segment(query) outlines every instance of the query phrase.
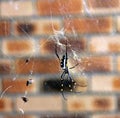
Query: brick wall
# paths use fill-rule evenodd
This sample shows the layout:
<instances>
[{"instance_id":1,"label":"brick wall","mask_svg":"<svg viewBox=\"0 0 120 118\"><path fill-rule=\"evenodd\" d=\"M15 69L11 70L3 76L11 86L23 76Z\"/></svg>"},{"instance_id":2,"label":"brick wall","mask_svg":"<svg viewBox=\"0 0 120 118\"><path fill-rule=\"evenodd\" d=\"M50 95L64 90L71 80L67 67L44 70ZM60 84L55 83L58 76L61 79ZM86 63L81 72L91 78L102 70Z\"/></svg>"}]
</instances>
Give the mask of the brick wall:
<instances>
[{"instance_id":1,"label":"brick wall","mask_svg":"<svg viewBox=\"0 0 120 118\"><path fill-rule=\"evenodd\" d=\"M120 0L1 0L0 3L0 90L1 94L0 103L0 118L22 118L24 115L24 118L120 118L120 77L120 35L119 37L120 29ZM65 41L64 39L68 39L68 49L69 61L68 66L71 67L79 62L78 66L70 71L71 77L81 86L76 86L72 92L68 92L68 83L65 88L64 95L67 99L65 101L60 91L60 78L62 71L60 67L59 62L55 54L55 45L56 41L55 38L58 38L58 44L63 44L62 46L58 45L58 51L61 56L63 54ZM33 83L28 86L25 85L28 80L32 80ZM22 99L22 97L27 97L28 101L25 103Z\"/></svg>"}]
</instances>

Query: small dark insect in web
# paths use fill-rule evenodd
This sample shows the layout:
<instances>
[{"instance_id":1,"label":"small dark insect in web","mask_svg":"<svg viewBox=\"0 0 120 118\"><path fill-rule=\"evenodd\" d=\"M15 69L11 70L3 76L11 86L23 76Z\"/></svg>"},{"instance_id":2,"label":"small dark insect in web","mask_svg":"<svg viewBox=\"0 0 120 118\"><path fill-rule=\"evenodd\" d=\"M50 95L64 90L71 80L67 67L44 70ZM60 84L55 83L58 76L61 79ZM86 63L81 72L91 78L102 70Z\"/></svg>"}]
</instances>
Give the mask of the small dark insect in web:
<instances>
[{"instance_id":1,"label":"small dark insect in web","mask_svg":"<svg viewBox=\"0 0 120 118\"><path fill-rule=\"evenodd\" d=\"M24 102L28 102L28 98L24 96L22 97L21 97Z\"/></svg>"},{"instance_id":2,"label":"small dark insect in web","mask_svg":"<svg viewBox=\"0 0 120 118\"><path fill-rule=\"evenodd\" d=\"M26 86L28 86L33 83L33 79L29 79L28 81L27 79Z\"/></svg>"},{"instance_id":3,"label":"small dark insect in web","mask_svg":"<svg viewBox=\"0 0 120 118\"><path fill-rule=\"evenodd\" d=\"M79 65L79 63L78 63L72 67L69 68L67 64L68 64L68 60L67 47L68 47L67 44L67 39L66 42L66 48L65 55L64 53L61 59L60 58L57 51L57 43L55 46L55 53L59 61L61 69L63 70L63 73L61 75L61 90L60 90L62 93L64 99L67 100L65 97L63 91L64 93L64 85L65 77L67 74L67 78L71 84L69 84L70 91L74 90L71 88L75 88L76 87L76 83L72 78L69 72L69 69L72 69Z\"/></svg>"},{"instance_id":4,"label":"small dark insect in web","mask_svg":"<svg viewBox=\"0 0 120 118\"><path fill-rule=\"evenodd\" d=\"M29 61L29 59L26 59L25 62L28 63Z\"/></svg>"}]
</instances>

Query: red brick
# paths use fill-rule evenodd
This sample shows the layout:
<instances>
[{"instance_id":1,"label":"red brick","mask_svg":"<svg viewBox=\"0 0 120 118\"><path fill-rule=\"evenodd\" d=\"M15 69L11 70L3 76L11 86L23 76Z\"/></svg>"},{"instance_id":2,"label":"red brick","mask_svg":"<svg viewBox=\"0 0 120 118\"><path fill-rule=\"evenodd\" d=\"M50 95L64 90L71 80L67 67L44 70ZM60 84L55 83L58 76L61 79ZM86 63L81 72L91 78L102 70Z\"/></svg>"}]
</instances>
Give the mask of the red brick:
<instances>
[{"instance_id":1,"label":"red brick","mask_svg":"<svg viewBox=\"0 0 120 118\"><path fill-rule=\"evenodd\" d=\"M29 16L33 15L33 6L32 1L12 1L14 2L9 3L11 2L1 2L1 15L6 17L13 16Z\"/></svg>"},{"instance_id":2,"label":"red brick","mask_svg":"<svg viewBox=\"0 0 120 118\"><path fill-rule=\"evenodd\" d=\"M92 83L91 87L92 85L92 90L94 91L101 92L99 91L106 92L119 92L120 88L120 77L118 76L113 76L107 75L109 76L105 75L102 75L104 76L93 76L92 79ZM106 85L107 82L107 87Z\"/></svg>"},{"instance_id":3,"label":"red brick","mask_svg":"<svg viewBox=\"0 0 120 118\"><path fill-rule=\"evenodd\" d=\"M115 43L111 43L109 46L110 50L113 52L119 52L120 50L120 44L116 42Z\"/></svg>"},{"instance_id":4,"label":"red brick","mask_svg":"<svg viewBox=\"0 0 120 118\"><path fill-rule=\"evenodd\" d=\"M65 19L64 24L68 32L72 32L72 28L74 28L75 31L79 33L108 33L112 31L112 20L109 16L109 18L88 18L76 19L72 19L69 21L70 20L66 20ZM70 25L67 24L70 22Z\"/></svg>"},{"instance_id":5,"label":"red brick","mask_svg":"<svg viewBox=\"0 0 120 118\"><path fill-rule=\"evenodd\" d=\"M86 43L84 39L79 39L81 40L77 39L75 40L71 38L72 39L68 39L68 52L70 53L71 52L72 54L72 50L77 51L77 53L80 53L85 50L86 46ZM51 40L44 39L40 40L40 51L43 55L45 54L49 55L47 54L55 54L55 42L52 40ZM64 40L60 40L60 43L64 45L65 45L66 41ZM60 46L58 46L58 50L59 54L62 47Z\"/></svg>"},{"instance_id":6,"label":"red brick","mask_svg":"<svg viewBox=\"0 0 120 118\"><path fill-rule=\"evenodd\" d=\"M32 70L33 72L34 73L46 73L44 74L51 73L58 73L60 69L58 61L55 59L51 59L47 58L49 59L37 58L35 59L30 59L28 63L26 65L26 60L22 59L20 59L16 60L16 65L15 63L16 67L16 73L23 74L29 74Z\"/></svg>"},{"instance_id":7,"label":"red brick","mask_svg":"<svg viewBox=\"0 0 120 118\"><path fill-rule=\"evenodd\" d=\"M97 110L108 110L111 106L111 100L110 100L107 98L96 98L95 100L94 98L92 105L93 103L93 108L95 108Z\"/></svg>"},{"instance_id":8,"label":"red brick","mask_svg":"<svg viewBox=\"0 0 120 118\"><path fill-rule=\"evenodd\" d=\"M120 1L118 0L105 0L104 2L101 0L89 0L88 3L88 9L90 14L111 14L109 13L113 14L118 12L119 14L120 10Z\"/></svg>"},{"instance_id":9,"label":"red brick","mask_svg":"<svg viewBox=\"0 0 120 118\"><path fill-rule=\"evenodd\" d=\"M112 62L110 61L112 61L111 57L103 56L93 56L95 57L92 56L90 57L84 57L79 60L78 61L79 65L75 67L77 68L73 69L76 71L74 72L80 71L80 70L84 72L84 71L87 72L110 72L112 69ZM71 61L70 62L71 65L75 65L77 62L73 60Z\"/></svg>"},{"instance_id":10,"label":"red brick","mask_svg":"<svg viewBox=\"0 0 120 118\"><path fill-rule=\"evenodd\" d=\"M60 26L60 21L58 20L51 20L50 22L50 19L48 23L48 21L44 22L46 21L42 22L44 23L42 27L43 34L49 34L54 33L54 30L58 30L59 32ZM53 30L53 28L54 28L54 29Z\"/></svg>"},{"instance_id":11,"label":"red brick","mask_svg":"<svg viewBox=\"0 0 120 118\"><path fill-rule=\"evenodd\" d=\"M24 22L22 23L16 23L15 25L15 29L18 34L32 34L36 29L35 25L33 23L25 22L27 23Z\"/></svg>"},{"instance_id":12,"label":"red brick","mask_svg":"<svg viewBox=\"0 0 120 118\"><path fill-rule=\"evenodd\" d=\"M49 115L49 118L88 118L87 115L80 113L82 114L76 114L78 115L74 114L67 113L65 114L57 114ZM46 115L40 115L40 118L48 118L48 117L47 113Z\"/></svg>"},{"instance_id":13,"label":"red brick","mask_svg":"<svg viewBox=\"0 0 120 118\"><path fill-rule=\"evenodd\" d=\"M118 90L119 92L120 88L120 77L114 77L114 79L112 81L112 85L114 89L114 90Z\"/></svg>"},{"instance_id":14,"label":"red brick","mask_svg":"<svg viewBox=\"0 0 120 118\"><path fill-rule=\"evenodd\" d=\"M0 81L0 91L2 91L2 78Z\"/></svg>"},{"instance_id":15,"label":"red brick","mask_svg":"<svg viewBox=\"0 0 120 118\"><path fill-rule=\"evenodd\" d=\"M116 63L118 71L120 71L120 56L118 56L117 61L117 65Z\"/></svg>"},{"instance_id":16,"label":"red brick","mask_svg":"<svg viewBox=\"0 0 120 118\"><path fill-rule=\"evenodd\" d=\"M117 31L120 32L120 17L118 17L117 20Z\"/></svg>"},{"instance_id":17,"label":"red brick","mask_svg":"<svg viewBox=\"0 0 120 118\"><path fill-rule=\"evenodd\" d=\"M110 35L110 37L106 36L104 37L94 37L92 38L89 46L90 50L90 51L99 53L100 52L106 53L110 52L114 53L112 52L116 53L114 52L120 52L120 37L118 36L111 37Z\"/></svg>"},{"instance_id":18,"label":"red brick","mask_svg":"<svg viewBox=\"0 0 120 118\"><path fill-rule=\"evenodd\" d=\"M44 1L38 0L37 5L38 13L41 15L46 15L50 14L50 9L52 12L52 14L61 14L76 13L81 13L83 11L82 0L64 0L66 1L62 0L58 1L60 0L55 0L48 2L50 1Z\"/></svg>"},{"instance_id":19,"label":"red brick","mask_svg":"<svg viewBox=\"0 0 120 118\"><path fill-rule=\"evenodd\" d=\"M56 96L52 95L53 96L46 95L48 96L31 97L29 97L29 101L25 104L22 103L24 102L20 100L22 99L17 99L17 103L16 101L17 107L22 108L24 108L25 113L26 112L30 111L28 112L41 112L39 111L46 112L55 112L53 113L57 112L61 112L62 110L62 100L60 96Z\"/></svg>"},{"instance_id":20,"label":"red brick","mask_svg":"<svg viewBox=\"0 0 120 118\"><path fill-rule=\"evenodd\" d=\"M24 93L26 91L30 92L34 92L35 90L35 84L34 83L29 86L30 87L26 86L26 83L28 79L18 78L14 81L11 80L13 79L3 79L2 84L2 88L4 91L7 87L12 86L11 88L6 91L6 93Z\"/></svg>"},{"instance_id":21,"label":"red brick","mask_svg":"<svg viewBox=\"0 0 120 118\"><path fill-rule=\"evenodd\" d=\"M10 99L6 98L2 98L1 100L0 98L0 111L3 112L3 111L6 112L10 112L12 109L12 103Z\"/></svg>"},{"instance_id":22,"label":"red brick","mask_svg":"<svg viewBox=\"0 0 120 118\"><path fill-rule=\"evenodd\" d=\"M103 3L103 0L89 0L88 2L90 7L95 8L102 8L100 9L105 8L109 8L107 9L115 8L119 8L120 2L119 0L105 0Z\"/></svg>"},{"instance_id":23,"label":"red brick","mask_svg":"<svg viewBox=\"0 0 120 118\"><path fill-rule=\"evenodd\" d=\"M10 35L10 22L6 21L0 21L0 36L6 36Z\"/></svg>"},{"instance_id":24,"label":"red brick","mask_svg":"<svg viewBox=\"0 0 120 118\"><path fill-rule=\"evenodd\" d=\"M94 91L101 92L99 91L106 92L113 92L114 90L112 85L112 81L114 77L112 76L108 76L104 75L102 76L92 76L92 80L91 84L92 88L92 91ZM107 83L107 87L106 85Z\"/></svg>"},{"instance_id":25,"label":"red brick","mask_svg":"<svg viewBox=\"0 0 120 118\"><path fill-rule=\"evenodd\" d=\"M78 98L67 98L67 107L68 111L86 111L86 108L85 99L82 98L84 97L80 98L76 97Z\"/></svg>"},{"instance_id":26,"label":"red brick","mask_svg":"<svg viewBox=\"0 0 120 118\"><path fill-rule=\"evenodd\" d=\"M4 117L2 118L21 118L21 115L8 115ZM24 115L24 118L37 118L31 115Z\"/></svg>"},{"instance_id":27,"label":"red brick","mask_svg":"<svg viewBox=\"0 0 120 118\"><path fill-rule=\"evenodd\" d=\"M9 63L12 63L8 60L4 59L5 60L1 59L0 62L0 74L7 74L11 73L11 64Z\"/></svg>"},{"instance_id":28,"label":"red brick","mask_svg":"<svg viewBox=\"0 0 120 118\"><path fill-rule=\"evenodd\" d=\"M111 111L115 110L115 103L114 99L115 101L114 97L110 96L98 96L92 95L94 96L84 96L68 97L67 100L68 98L67 103L67 107L68 111L75 112L82 111L80 112L85 111L89 111L93 112L98 111Z\"/></svg>"},{"instance_id":29,"label":"red brick","mask_svg":"<svg viewBox=\"0 0 120 118\"><path fill-rule=\"evenodd\" d=\"M46 34L44 35L48 34L52 34L53 32L53 27L55 30L59 30L60 28L60 19L56 19L58 18L54 19L52 18L51 20L45 19L34 20L28 21L29 20L25 21L27 20L23 21L18 21L14 22L14 26L15 34L18 35L24 35L29 37L27 38L30 38L28 34L33 35L39 35L43 34L41 35Z\"/></svg>"},{"instance_id":30,"label":"red brick","mask_svg":"<svg viewBox=\"0 0 120 118\"><path fill-rule=\"evenodd\" d=\"M104 114L106 115L100 114L102 115L93 115L93 117L91 118L120 118L120 114Z\"/></svg>"},{"instance_id":31,"label":"red brick","mask_svg":"<svg viewBox=\"0 0 120 118\"><path fill-rule=\"evenodd\" d=\"M117 100L117 106L119 112L120 110L120 95Z\"/></svg>"},{"instance_id":32,"label":"red brick","mask_svg":"<svg viewBox=\"0 0 120 118\"><path fill-rule=\"evenodd\" d=\"M18 56L23 55L21 56L26 55L33 54L34 50L34 42L30 40L24 40L26 39L22 40L24 39L20 40L4 40L3 43L3 53L6 55L20 55Z\"/></svg>"}]
</instances>

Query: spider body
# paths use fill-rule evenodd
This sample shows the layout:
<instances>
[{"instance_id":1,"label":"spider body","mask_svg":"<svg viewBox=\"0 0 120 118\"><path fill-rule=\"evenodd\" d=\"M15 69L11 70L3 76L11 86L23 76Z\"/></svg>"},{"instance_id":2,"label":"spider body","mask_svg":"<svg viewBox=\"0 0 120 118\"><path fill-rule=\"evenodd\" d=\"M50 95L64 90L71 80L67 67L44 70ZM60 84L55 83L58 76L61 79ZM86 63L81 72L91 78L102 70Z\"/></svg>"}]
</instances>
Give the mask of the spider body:
<instances>
[{"instance_id":1,"label":"spider body","mask_svg":"<svg viewBox=\"0 0 120 118\"><path fill-rule=\"evenodd\" d=\"M69 88L71 92L73 87L74 89L76 85L76 83L71 77L69 71L69 69L71 69L75 68L78 64L77 64L74 66L70 68L69 68L67 64L68 64L68 60L67 47L67 39L66 41L66 47L65 54L63 55L61 59L60 58L57 51L57 44L55 47L55 53L60 63L60 66L63 71L61 75L61 91L64 99L66 100L66 98L65 98L63 93L64 89L63 90L64 86L65 77L67 74L67 78L71 84L67 83L69 84Z\"/></svg>"},{"instance_id":2,"label":"spider body","mask_svg":"<svg viewBox=\"0 0 120 118\"><path fill-rule=\"evenodd\" d=\"M67 63L68 57L67 59L66 55L63 55L62 59L61 60L61 67L63 70L67 70L65 69L68 68Z\"/></svg>"}]
</instances>

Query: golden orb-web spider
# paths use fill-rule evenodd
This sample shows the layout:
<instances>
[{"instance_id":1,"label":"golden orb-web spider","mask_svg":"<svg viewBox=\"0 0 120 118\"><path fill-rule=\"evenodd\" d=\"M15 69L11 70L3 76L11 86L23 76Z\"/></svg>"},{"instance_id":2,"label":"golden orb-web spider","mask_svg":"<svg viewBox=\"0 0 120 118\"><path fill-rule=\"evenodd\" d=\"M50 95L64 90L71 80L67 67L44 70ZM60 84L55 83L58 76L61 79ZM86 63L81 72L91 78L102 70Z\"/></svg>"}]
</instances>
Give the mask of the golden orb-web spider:
<instances>
[{"instance_id":1,"label":"golden orb-web spider","mask_svg":"<svg viewBox=\"0 0 120 118\"><path fill-rule=\"evenodd\" d=\"M72 88L76 87L76 83L71 77L69 71L69 69L72 69L79 65L79 63L78 63L72 67L69 68L67 64L68 64L68 54L67 53L68 49L66 48L68 48L67 41L66 39L66 46L65 55L64 53L61 59L60 58L57 51L57 43L55 46L55 53L60 63L60 66L63 71L61 75L61 90L60 90L64 99L67 100L65 97L63 91L64 93L64 84L66 74L67 76L67 80L70 82L68 84L70 85L68 85L71 92L72 90Z\"/></svg>"}]
</instances>

